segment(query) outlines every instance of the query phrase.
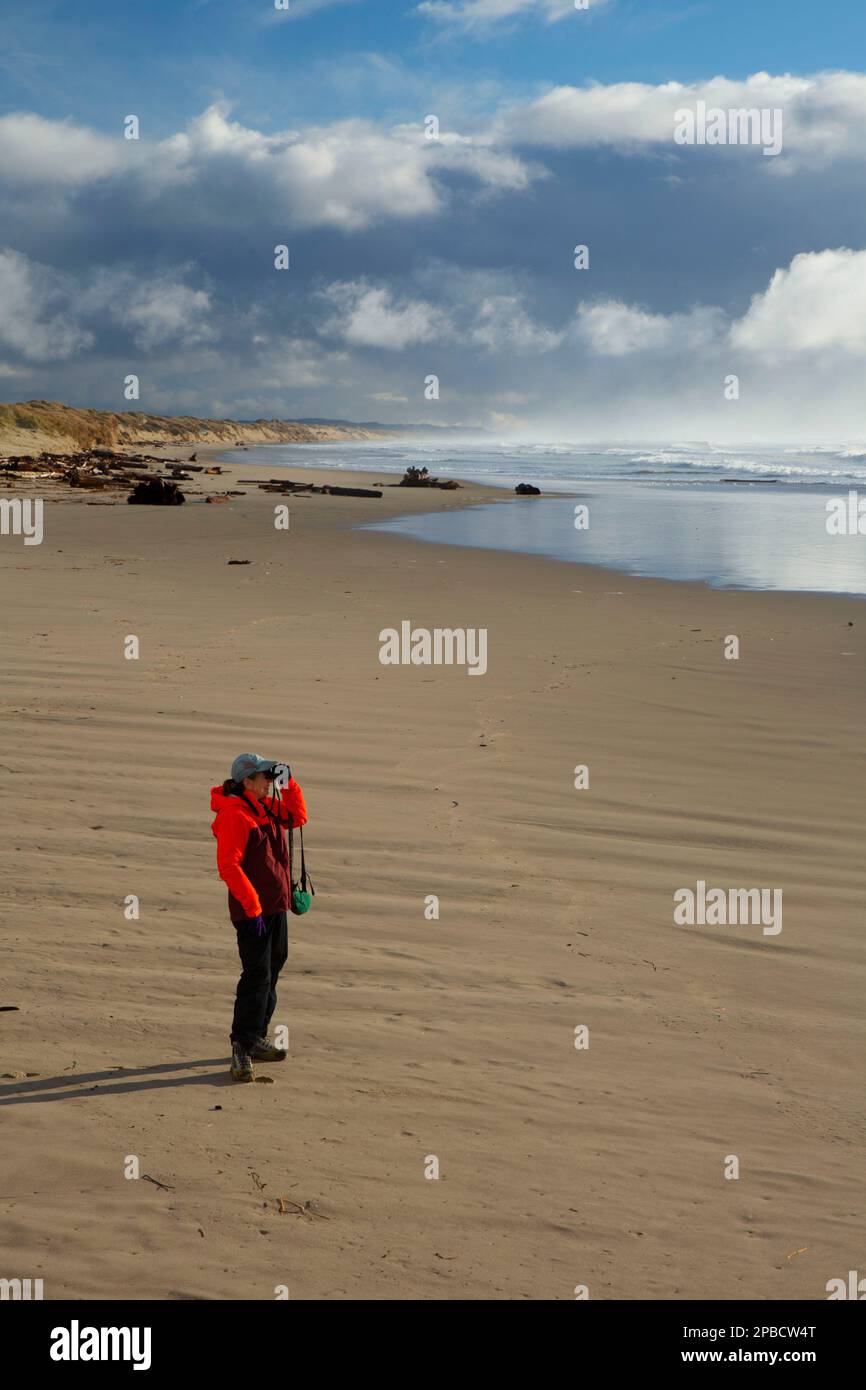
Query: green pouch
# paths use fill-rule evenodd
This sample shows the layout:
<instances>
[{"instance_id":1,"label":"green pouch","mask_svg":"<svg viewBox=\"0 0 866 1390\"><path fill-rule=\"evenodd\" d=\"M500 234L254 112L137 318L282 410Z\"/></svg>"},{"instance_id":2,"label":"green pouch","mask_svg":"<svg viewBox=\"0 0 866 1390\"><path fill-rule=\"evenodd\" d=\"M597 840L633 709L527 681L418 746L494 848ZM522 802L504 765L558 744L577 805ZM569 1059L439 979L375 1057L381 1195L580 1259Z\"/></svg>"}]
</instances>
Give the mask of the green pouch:
<instances>
[{"instance_id":1,"label":"green pouch","mask_svg":"<svg viewBox=\"0 0 866 1390\"><path fill-rule=\"evenodd\" d=\"M299 882L295 880L293 868L293 829L290 825L288 829L289 862L291 886L291 912L296 915L302 915L309 911L315 891L312 880L308 878L305 861L302 826L299 830L301 851L301 874Z\"/></svg>"}]
</instances>

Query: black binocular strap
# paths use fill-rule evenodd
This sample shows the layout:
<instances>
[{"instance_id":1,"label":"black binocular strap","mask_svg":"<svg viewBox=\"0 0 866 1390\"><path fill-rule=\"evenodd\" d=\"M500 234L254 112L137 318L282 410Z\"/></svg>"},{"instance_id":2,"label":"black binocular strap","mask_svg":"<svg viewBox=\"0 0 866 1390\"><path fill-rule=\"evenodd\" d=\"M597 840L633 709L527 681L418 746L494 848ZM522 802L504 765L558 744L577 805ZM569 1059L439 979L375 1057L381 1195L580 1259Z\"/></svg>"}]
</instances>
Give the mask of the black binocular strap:
<instances>
[{"instance_id":1,"label":"black binocular strap","mask_svg":"<svg viewBox=\"0 0 866 1390\"><path fill-rule=\"evenodd\" d=\"M300 889L306 893L308 881L310 895L315 897L315 890L311 878L308 880L305 861L303 838L303 828L299 826L299 831L301 850L301 877L299 883ZM288 831L290 879L294 889L295 883L293 865L293 828L290 824Z\"/></svg>"}]
</instances>

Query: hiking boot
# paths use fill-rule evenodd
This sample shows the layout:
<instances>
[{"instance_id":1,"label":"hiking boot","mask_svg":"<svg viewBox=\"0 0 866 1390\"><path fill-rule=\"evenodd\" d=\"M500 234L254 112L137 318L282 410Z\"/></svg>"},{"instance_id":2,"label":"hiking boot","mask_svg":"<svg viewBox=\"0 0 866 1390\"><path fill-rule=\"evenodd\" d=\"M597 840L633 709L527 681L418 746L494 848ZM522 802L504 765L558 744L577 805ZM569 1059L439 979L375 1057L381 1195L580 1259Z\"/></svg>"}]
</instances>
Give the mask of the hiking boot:
<instances>
[{"instance_id":1,"label":"hiking boot","mask_svg":"<svg viewBox=\"0 0 866 1390\"><path fill-rule=\"evenodd\" d=\"M250 1050L251 1059L264 1062L275 1062L285 1060L287 1056L287 1050L276 1047L268 1037L261 1037Z\"/></svg>"},{"instance_id":2,"label":"hiking boot","mask_svg":"<svg viewBox=\"0 0 866 1390\"><path fill-rule=\"evenodd\" d=\"M232 1045L232 1051L230 1071L233 1080L237 1082L254 1082L254 1075L249 1051L241 1043L234 1041Z\"/></svg>"}]
</instances>

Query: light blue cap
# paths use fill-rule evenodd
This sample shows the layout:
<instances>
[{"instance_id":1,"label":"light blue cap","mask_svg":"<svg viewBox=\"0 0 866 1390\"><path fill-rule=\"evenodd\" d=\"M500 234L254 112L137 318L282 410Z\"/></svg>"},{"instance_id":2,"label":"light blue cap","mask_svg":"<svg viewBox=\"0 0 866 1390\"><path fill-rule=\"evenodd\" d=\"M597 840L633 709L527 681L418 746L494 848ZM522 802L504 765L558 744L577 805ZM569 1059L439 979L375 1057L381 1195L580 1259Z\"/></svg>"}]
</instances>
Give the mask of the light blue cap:
<instances>
[{"instance_id":1,"label":"light blue cap","mask_svg":"<svg viewBox=\"0 0 866 1390\"><path fill-rule=\"evenodd\" d=\"M240 785L245 777L252 776L259 772L273 772L276 765L277 760L263 758L258 755L250 753L242 753L234 759L231 769L231 779Z\"/></svg>"}]
</instances>

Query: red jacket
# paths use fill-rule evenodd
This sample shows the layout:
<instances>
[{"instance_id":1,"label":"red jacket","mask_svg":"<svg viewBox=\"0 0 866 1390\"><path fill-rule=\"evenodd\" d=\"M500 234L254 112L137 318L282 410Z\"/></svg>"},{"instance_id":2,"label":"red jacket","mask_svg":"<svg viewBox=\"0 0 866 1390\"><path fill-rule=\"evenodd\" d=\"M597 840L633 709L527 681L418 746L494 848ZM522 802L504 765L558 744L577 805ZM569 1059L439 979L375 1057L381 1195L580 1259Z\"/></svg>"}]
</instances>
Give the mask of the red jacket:
<instances>
[{"instance_id":1,"label":"red jacket","mask_svg":"<svg viewBox=\"0 0 866 1390\"><path fill-rule=\"evenodd\" d=\"M289 909L291 896L288 849L284 830L289 826L300 827L308 821L307 811L302 790L291 778L279 797L269 796L260 801L250 795L245 798L225 794L221 786L211 787L211 809L217 813L211 827L217 840L217 864L219 875L228 887L229 915L234 922L261 914L268 915Z\"/></svg>"}]
</instances>

